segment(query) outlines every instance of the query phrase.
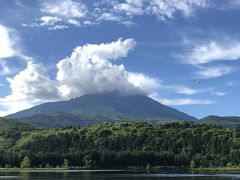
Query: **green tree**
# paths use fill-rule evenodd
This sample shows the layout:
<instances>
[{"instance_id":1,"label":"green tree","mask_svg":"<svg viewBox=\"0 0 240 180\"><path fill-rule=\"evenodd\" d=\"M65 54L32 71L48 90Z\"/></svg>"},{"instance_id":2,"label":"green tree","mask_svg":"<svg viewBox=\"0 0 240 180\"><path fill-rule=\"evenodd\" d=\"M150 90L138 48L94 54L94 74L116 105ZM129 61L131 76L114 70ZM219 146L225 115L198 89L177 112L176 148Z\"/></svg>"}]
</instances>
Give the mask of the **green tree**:
<instances>
[{"instance_id":1,"label":"green tree","mask_svg":"<svg viewBox=\"0 0 240 180\"><path fill-rule=\"evenodd\" d=\"M196 166L196 164L194 160L191 160L190 165L191 168L195 168Z\"/></svg>"},{"instance_id":2,"label":"green tree","mask_svg":"<svg viewBox=\"0 0 240 180\"><path fill-rule=\"evenodd\" d=\"M65 168L69 168L69 160L68 159L64 159L63 166Z\"/></svg>"},{"instance_id":3,"label":"green tree","mask_svg":"<svg viewBox=\"0 0 240 180\"><path fill-rule=\"evenodd\" d=\"M88 168L92 167L93 162L91 157L87 155L87 156L84 157L83 160L85 167Z\"/></svg>"},{"instance_id":4,"label":"green tree","mask_svg":"<svg viewBox=\"0 0 240 180\"><path fill-rule=\"evenodd\" d=\"M31 166L31 162L28 156L25 156L22 162L21 163L21 168L30 168Z\"/></svg>"}]
</instances>

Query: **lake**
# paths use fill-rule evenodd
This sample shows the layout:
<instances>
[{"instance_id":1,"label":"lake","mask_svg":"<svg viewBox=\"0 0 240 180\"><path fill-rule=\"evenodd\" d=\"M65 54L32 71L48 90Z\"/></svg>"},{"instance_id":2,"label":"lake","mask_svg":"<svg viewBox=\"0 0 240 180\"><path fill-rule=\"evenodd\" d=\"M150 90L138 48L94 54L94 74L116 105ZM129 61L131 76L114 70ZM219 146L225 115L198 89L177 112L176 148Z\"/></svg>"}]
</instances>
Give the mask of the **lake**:
<instances>
[{"instance_id":1,"label":"lake","mask_svg":"<svg viewBox=\"0 0 240 180\"><path fill-rule=\"evenodd\" d=\"M177 174L173 173L156 172L136 171L131 171L113 170L115 171L107 170L79 170L63 170L59 171L53 170L42 171L30 171L8 172L0 172L0 179L9 179L7 180L15 179L26 180L30 179L37 180L63 180L67 179L74 180L80 180L78 179L85 180L126 180L225 180L240 179L240 174L228 173L230 174L187 174L181 173Z\"/></svg>"}]
</instances>

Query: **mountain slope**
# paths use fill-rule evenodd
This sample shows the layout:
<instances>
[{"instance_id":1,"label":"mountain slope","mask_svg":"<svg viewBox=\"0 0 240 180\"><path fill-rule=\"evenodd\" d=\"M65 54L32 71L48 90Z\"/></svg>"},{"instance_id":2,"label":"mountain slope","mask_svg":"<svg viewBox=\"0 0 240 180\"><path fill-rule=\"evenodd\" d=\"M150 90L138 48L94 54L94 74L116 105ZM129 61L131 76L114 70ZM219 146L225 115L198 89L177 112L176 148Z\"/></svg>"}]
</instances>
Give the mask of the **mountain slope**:
<instances>
[{"instance_id":1,"label":"mountain slope","mask_svg":"<svg viewBox=\"0 0 240 180\"><path fill-rule=\"evenodd\" d=\"M11 119L0 118L0 150L8 149L14 145L21 137L23 133L28 132L35 130L35 128L27 124L22 123Z\"/></svg>"},{"instance_id":2,"label":"mountain slope","mask_svg":"<svg viewBox=\"0 0 240 180\"><path fill-rule=\"evenodd\" d=\"M52 119L51 113L55 113L55 119L62 117L66 117L66 113L73 118L79 119L74 122L80 121L81 118L82 123L78 123L81 125L85 119L87 121L91 120L95 122L109 121L126 120L136 120L136 119L153 123L157 123L164 120L196 120L196 118L190 116L175 109L166 106L146 96L137 95L133 96L122 96L116 93L108 93L110 94L90 95L85 95L78 98L72 99L68 101L52 102L45 103L23 111L7 116L9 118L16 118L28 123L35 120L37 118L45 122L47 118ZM54 112L64 112L64 114L57 114Z\"/></svg>"},{"instance_id":3,"label":"mountain slope","mask_svg":"<svg viewBox=\"0 0 240 180\"><path fill-rule=\"evenodd\" d=\"M200 123L208 124L217 125L215 126L230 127L237 127L235 126L240 125L240 117L234 116L223 117L217 116L215 116L211 115L213 116L208 116L200 120Z\"/></svg>"},{"instance_id":4,"label":"mountain slope","mask_svg":"<svg viewBox=\"0 0 240 180\"><path fill-rule=\"evenodd\" d=\"M0 131L12 130L21 131L26 131L34 129L32 126L27 124L16 121L11 119L1 118L0 119Z\"/></svg>"},{"instance_id":5,"label":"mountain slope","mask_svg":"<svg viewBox=\"0 0 240 180\"><path fill-rule=\"evenodd\" d=\"M46 128L57 128L73 126L85 126L90 125L95 123L95 121L93 120L89 120L89 118L69 113L67 113L59 111L60 112L53 112L45 114L40 114L28 117L22 118L24 119L19 119L20 121L33 125L37 127Z\"/></svg>"}]
</instances>

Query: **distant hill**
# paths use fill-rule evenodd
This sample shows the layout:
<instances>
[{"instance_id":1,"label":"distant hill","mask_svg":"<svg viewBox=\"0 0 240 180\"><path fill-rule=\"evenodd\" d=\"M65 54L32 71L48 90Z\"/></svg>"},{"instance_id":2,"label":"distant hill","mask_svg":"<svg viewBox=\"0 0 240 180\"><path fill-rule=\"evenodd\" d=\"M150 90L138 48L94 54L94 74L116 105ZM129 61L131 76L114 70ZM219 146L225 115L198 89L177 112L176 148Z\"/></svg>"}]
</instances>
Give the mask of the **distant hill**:
<instances>
[{"instance_id":1,"label":"distant hill","mask_svg":"<svg viewBox=\"0 0 240 180\"><path fill-rule=\"evenodd\" d=\"M30 132L36 129L33 126L26 124L10 119L0 118L0 150L2 150L7 149L11 147L21 138L23 133Z\"/></svg>"},{"instance_id":2,"label":"distant hill","mask_svg":"<svg viewBox=\"0 0 240 180\"><path fill-rule=\"evenodd\" d=\"M37 127L44 128L57 128L73 126L85 126L90 125L96 123L94 120L91 120L87 117L85 117L69 113L67 113L59 111L60 112L53 112L45 114L40 114L28 117L22 118L24 119L18 119L21 121L26 123L31 124Z\"/></svg>"},{"instance_id":3,"label":"distant hill","mask_svg":"<svg viewBox=\"0 0 240 180\"><path fill-rule=\"evenodd\" d=\"M45 103L23 111L18 112L14 114L8 115L7 118L19 119L22 123L23 122L29 123L36 126L45 127L60 127L72 125L78 125L85 126L85 125L108 121L130 120L131 121L136 120L145 121L151 123L158 123L162 121L174 121L179 120L192 121L197 119L184 113L177 110L164 105L146 96L141 95L129 96L122 96L116 93L109 93L107 94L89 95L85 95L68 101L52 102Z\"/></svg>"},{"instance_id":4,"label":"distant hill","mask_svg":"<svg viewBox=\"0 0 240 180\"><path fill-rule=\"evenodd\" d=\"M215 126L230 127L234 127L238 125L240 125L240 117L234 116L223 117L217 116L215 116L211 115L213 116L208 116L200 120L200 123L208 124L217 125Z\"/></svg>"},{"instance_id":5,"label":"distant hill","mask_svg":"<svg viewBox=\"0 0 240 180\"><path fill-rule=\"evenodd\" d=\"M11 119L1 118L0 119L0 131L11 130L22 131L26 131L34 129L31 125L27 124L17 121Z\"/></svg>"}]
</instances>

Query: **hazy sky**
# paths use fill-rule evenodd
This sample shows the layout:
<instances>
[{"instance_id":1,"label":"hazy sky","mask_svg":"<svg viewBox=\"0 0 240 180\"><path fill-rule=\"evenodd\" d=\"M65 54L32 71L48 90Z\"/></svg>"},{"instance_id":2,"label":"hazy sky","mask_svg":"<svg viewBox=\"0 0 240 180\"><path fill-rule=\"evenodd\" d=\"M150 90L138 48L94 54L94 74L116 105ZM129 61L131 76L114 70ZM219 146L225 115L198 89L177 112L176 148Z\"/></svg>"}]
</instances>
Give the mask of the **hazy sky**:
<instances>
[{"instance_id":1,"label":"hazy sky","mask_svg":"<svg viewBox=\"0 0 240 180\"><path fill-rule=\"evenodd\" d=\"M101 0L45 0L0 0L0 116L15 112L43 102L65 100L87 94L91 94L117 91L127 95L142 94L147 95L164 104L185 112L199 118L209 115L240 115L239 103L240 97L240 0ZM199 84L195 82L201 80Z\"/></svg>"}]
</instances>

